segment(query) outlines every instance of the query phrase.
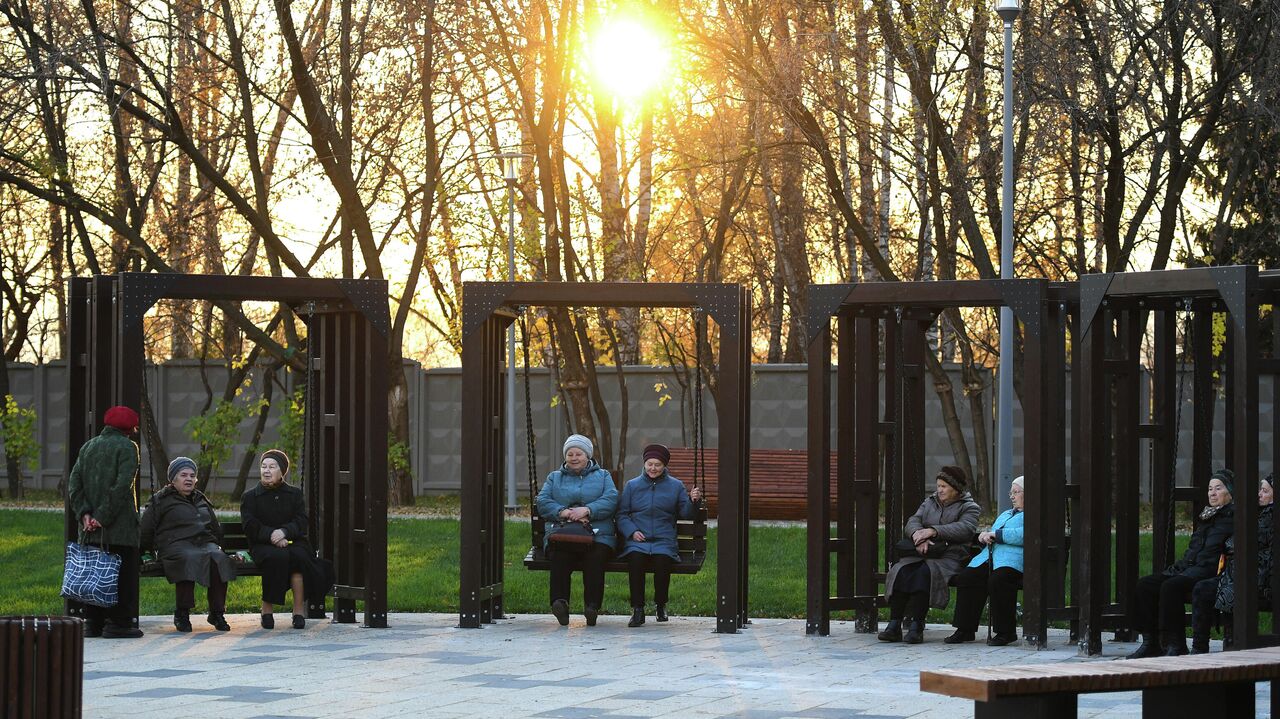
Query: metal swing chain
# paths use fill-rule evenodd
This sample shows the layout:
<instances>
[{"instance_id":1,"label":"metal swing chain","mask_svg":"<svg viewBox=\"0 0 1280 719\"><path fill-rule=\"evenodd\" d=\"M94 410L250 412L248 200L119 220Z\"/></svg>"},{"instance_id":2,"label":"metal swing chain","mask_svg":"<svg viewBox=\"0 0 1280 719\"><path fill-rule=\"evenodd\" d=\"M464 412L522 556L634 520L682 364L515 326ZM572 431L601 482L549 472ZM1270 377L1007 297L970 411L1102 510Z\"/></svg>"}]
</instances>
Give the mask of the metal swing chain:
<instances>
[{"instance_id":1,"label":"metal swing chain","mask_svg":"<svg viewBox=\"0 0 1280 719\"><path fill-rule=\"evenodd\" d=\"M521 307L519 314L519 320L524 367L523 375L524 379L526 438L530 514L531 519L536 513L536 497L537 491L536 468L536 439L533 428L531 392L529 340L525 312L525 308Z\"/></svg>"},{"instance_id":2,"label":"metal swing chain","mask_svg":"<svg viewBox=\"0 0 1280 719\"><path fill-rule=\"evenodd\" d=\"M1175 366L1175 370L1178 374L1174 421L1172 429L1173 438L1168 481L1169 492L1166 513L1167 524L1169 531L1163 539L1165 543L1165 556L1167 560L1173 560L1175 547L1174 540L1175 503L1174 498L1177 486L1177 462L1180 445L1180 425L1186 378L1185 366L1187 359L1187 348L1194 347L1193 341L1192 302L1188 297L1181 302L1185 311L1184 332L1184 349L1182 361Z\"/></svg>"},{"instance_id":3,"label":"metal swing chain","mask_svg":"<svg viewBox=\"0 0 1280 719\"><path fill-rule=\"evenodd\" d=\"M694 389L694 434L693 438L694 446L694 487L703 490L702 474L706 471L706 465L704 453L704 438L702 398L702 360L701 351L702 341L703 319L701 310L695 310L694 316L695 332L695 368Z\"/></svg>"}]
</instances>

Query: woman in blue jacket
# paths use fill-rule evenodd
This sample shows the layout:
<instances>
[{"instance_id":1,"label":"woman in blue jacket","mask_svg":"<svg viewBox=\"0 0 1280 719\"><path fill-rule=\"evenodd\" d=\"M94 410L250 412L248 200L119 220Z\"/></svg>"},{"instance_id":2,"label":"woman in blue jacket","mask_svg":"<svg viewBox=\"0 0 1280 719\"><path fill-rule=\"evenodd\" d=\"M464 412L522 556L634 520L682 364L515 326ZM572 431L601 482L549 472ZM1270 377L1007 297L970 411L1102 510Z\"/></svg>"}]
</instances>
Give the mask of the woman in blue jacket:
<instances>
[{"instance_id":1,"label":"woman in blue jacket","mask_svg":"<svg viewBox=\"0 0 1280 719\"><path fill-rule=\"evenodd\" d=\"M687 492L683 483L668 473L666 467L670 460L670 451L664 445L652 444L643 449L644 473L625 484L618 512L618 527L625 540L625 546L620 556L627 556L630 582L630 599L633 612L628 627L637 627L645 623L645 572L651 567L654 574L654 595L658 622L668 621L666 613L672 563L680 561L677 537L677 519L692 519L701 500L700 488Z\"/></svg>"},{"instance_id":2,"label":"woman in blue jacket","mask_svg":"<svg viewBox=\"0 0 1280 719\"><path fill-rule=\"evenodd\" d=\"M991 529L978 534L978 540L984 547L970 562L968 566L953 577L952 584L957 587L957 603L953 621L956 631L943 642L955 644L974 640L984 604L990 599L992 629L996 633L987 640L989 646L1004 646L1017 641L1016 618L1016 600L1023 576L1024 478L1020 476L1013 481L1010 492L1012 507L997 517Z\"/></svg>"},{"instance_id":3,"label":"woman in blue jacket","mask_svg":"<svg viewBox=\"0 0 1280 719\"><path fill-rule=\"evenodd\" d=\"M584 614L588 626L595 626L604 593L605 565L616 546L614 516L618 502L618 493L610 474L593 461L593 442L587 437L574 433L563 444L564 464L548 475L537 497L538 514L547 521L544 539L544 550L551 564L550 593L552 612L562 626L568 626L569 616L570 579L575 563L582 561ZM589 527L595 540L585 544L552 541L551 537L576 522Z\"/></svg>"}]
</instances>

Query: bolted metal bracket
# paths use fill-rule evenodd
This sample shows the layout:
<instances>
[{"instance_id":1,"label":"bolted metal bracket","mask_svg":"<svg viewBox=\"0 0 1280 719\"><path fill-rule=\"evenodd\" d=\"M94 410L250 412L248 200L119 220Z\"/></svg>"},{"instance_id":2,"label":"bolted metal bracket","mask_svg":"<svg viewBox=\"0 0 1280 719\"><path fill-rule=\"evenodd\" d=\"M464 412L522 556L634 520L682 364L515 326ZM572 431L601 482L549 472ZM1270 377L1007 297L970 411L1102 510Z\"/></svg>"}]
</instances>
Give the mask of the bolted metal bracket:
<instances>
[{"instance_id":1,"label":"bolted metal bracket","mask_svg":"<svg viewBox=\"0 0 1280 719\"><path fill-rule=\"evenodd\" d=\"M390 317L388 297L388 283L384 280L336 279L335 280L354 308L365 317L369 324L386 338L390 338Z\"/></svg>"},{"instance_id":2,"label":"bolted metal bracket","mask_svg":"<svg viewBox=\"0 0 1280 719\"><path fill-rule=\"evenodd\" d=\"M1009 281L1001 284L1001 290L1005 303L1022 323L1029 335L1039 336L1041 332L1045 298L1045 284L1043 280L1026 279Z\"/></svg>"},{"instance_id":3,"label":"bolted metal bracket","mask_svg":"<svg viewBox=\"0 0 1280 719\"><path fill-rule=\"evenodd\" d=\"M168 296L170 289L187 276L177 273L121 273L112 280L122 304L121 309L121 331L127 331L141 323L144 316L155 304L158 300Z\"/></svg>"},{"instance_id":4,"label":"bolted metal bracket","mask_svg":"<svg viewBox=\"0 0 1280 719\"><path fill-rule=\"evenodd\" d=\"M722 332L734 337L740 336L740 307L739 286L735 284L717 283L690 283L685 286L701 308L717 321Z\"/></svg>"},{"instance_id":5,"label":"bolted metal bracket","mask_svg":"<svg viewBox=\"0 0 1280 719\"><path fill-rule=\"evenodd\" d=\"M1112 282L1115 277L1114 273L1084 275L1080 279L1080 316L1079 321L1081 337L1087 335L1092 323L1101 307Z\"/></svg>"},{"instance_id":6,"label":"bolted metal bracket","mask_svg":"<svg viewBox=\"0 0 1280 719\"><path fill-rule=\"evenodd\" d=\"M1218 292L1227 307L1230 316L1237 329L1243 330L1245 326L1245 313L1248 312L1250 295L1256 290L1258 268L1254 266L1211 267L1211 272L1217 286Z\"/></svg>"},{"instance_id":7,"label":"bolted metal bracket","mask_svg":"<svg viewBox=\"0 0 1280 719\"><path fill-rule=\"evenodd\" d=\"M824 330L829 328L830 319L832 315L836 314L855 286L852 282L839 284L810 285L808 294L807 331L810 343Z\"/></svg>"},{"instance_id":8,"label":"bolted metal bracket","mask_svg":"<svg viewBox=\"0 0 1280 719\"><path fill-rule=\"evenodd\" d=\"M494 312L505 303L507 297L515 287L514 283L506 282L465 282L463 292L463 309L462 338L468 336L490 319Z\"/></svg>"}]
</instances>

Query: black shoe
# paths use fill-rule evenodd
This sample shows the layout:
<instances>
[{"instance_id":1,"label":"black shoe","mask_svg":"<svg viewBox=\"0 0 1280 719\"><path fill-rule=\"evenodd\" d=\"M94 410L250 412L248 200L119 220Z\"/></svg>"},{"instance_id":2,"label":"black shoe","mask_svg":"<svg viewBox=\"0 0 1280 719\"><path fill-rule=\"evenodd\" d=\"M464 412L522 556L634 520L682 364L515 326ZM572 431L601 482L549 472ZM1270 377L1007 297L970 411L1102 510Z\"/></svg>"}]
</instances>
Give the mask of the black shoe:
<instances>
[{"instance_id":1,"label":"black shoe","mask_svg":"<svg viewBox=\"0 0 1280 719\"><path fill-rule=\"evenodd\" d=\"M1207 638L1202 641L1197 638L1193 638L1190 650L1190 654L1195 655L1206 654L1210 651Z\"/></svg>"},{"instance_id":2,"label":"black shoe","mask_svg":"<svg viewBox=\"0 0 1280 719\"><path fill-rule=\"evenodd\" d=\"M1156 657L1161 655L1161 649L1152 639L1151 635L1143 634L1142 644L1132 653L1126 656L1127 659L1136 659Z\"/></svg>"},{"instance_id":3,"label":"black shoe","mask_svg":"<svg viewBox=\"0 0 1280 719\"><path fill-rule=\"evenodd\" d=\"M552 612L561 626L567 626L569 622L569 608L566 600L558 599L552 602Z\"/></svg>"},{"instance_id":4,"label":"black shoe","mask_svg":"<svg viewBox=\"0 0 1280 719\"><path fill-rule=\"evenodd\" d=\"M970 642L976 640L976 633L972 631L966 631L958 628L954 633L943 640L945 644L956 644Z\"/></svg>"},{"instance_id":5,"label":"black shoe","mask_svg":"<svg viewBox=\"0 0 1280 719\"><path fill-rule=\"evenodd\" d=\"M1162 655L1168 657L1182 656L1189 654L1186 644L1185 636L1181 633L1165 633L1162 637Z\"/></svg>"},{"instance_id":6,"label":"black shoe","mask_svg":"<svg viewBox=\"0 0 1280 719\"><path fill-rule=\"evenodd\" d=\"M220 614L210 614L207 618L208 623L218 631L226 632L231 630L230 626L226 621L224 615Z\"/></svg>"},{"instance_id":7,"label":"black shoe","mask_svg":"<svg viewBox=\"0 0 1280 719\"><path fill-rule=\"evenodd\" d=\"M599 611L598 608L592 605L586 605L584 608L584 614L587 626L596 626Z\"/></svg>"},{"instance_id":8,"label":"black shoe","mask_svg":"<svg viewBox=\"0 0 1280 719\"><path fill-rule=\"evenodd\" d=\"M1233 649L1234 643L1234 626L1232 614L1225 613L1221 615L1223 638L1223 651L1229 651Z\"/></svg>"},{"instance_id":9,"label":"black shoe","mask_svg":"<svg viewBox=\"0 0 1280 719\"><path fill-rule=\"evenodd\" d=\"M275 625L274 620L274 614L261 614L261 627L268 630L273 629Z\"/></svg>"},{"instance_id":10,"label":"black shoe","mask_svg":"<svg viewBox=\"0 0 1280 719\"><path fill-rule=\"evenodd\" d=\"M188 610L182 609L176 611L174 615L174 624L178 632L188 633L193 629L191 624Z\"/></svg>"},{"instance_id":11,"label":"black shoe","mask_svg":"<svg viewBox=\"0 0 1280 719\"><path fill-rule=\"evenodd\" d=\"M899 642L903 640L902 627L902 620L891 619L884 630L878 633L877 637L880 641L891 642Z\"/></svg>"},{"instance_id":12,"label":"black shoe","mask_svg":"<svg viewBox=\"0 0 1280 719\"><path fill-rule=\"evenodd\" d=\"M121 625L108 621L103 628L101 637L110 639L133 638L139 638L144 635L141 629L134 627Z\"/></svg>"},{"instance_id":13,"label":"black shoe","mask_svg":"<svg viewBox=\"0 0 1280 719\"><path fill-rule=\"evenodd\" d=\"M986 645L995 647L1004 646L1016 643L1018 639L1017 634L1001 634L997 633L986 640Z\"/></svg>"},{"instance_id":14,"label":"black shoe","mask_svg":"<svg viewBox=\"0 0 1280 719\"><path fill-rule=\"evenodd\" d=\"M87 638L100 638L103 634L103 623L99 621L92 621L86 620L84 626L84 636Z\"/></svg>"},{"instance_id":15,"label":"black shoe","mask_svg":"<svg viewBox=\"0 0 1280 719\"><path fill-rule=\"evenodd\" d=\"M668 616L664 604L658 604L656 611L656 622L668 622Z\"/></svg>"},{"instance_id":16,"label":"black shoe","mask_svg":"<svg viewBox=\"0 0 1280 719\"><path fill-rule=\"evenodd\" d=\"M633 608L633 612L630 620L627 626L632 628L642 626L645 622L645 614L643 608Z\"/></svg>"},{"instance_id":17,"label":"black shoe","mask_svg":"<svg viewBox=\"0 0 1280 719\"><path fill-rule=\"evenodd\" d=\"M923 642L924 620L907 620L907 630L903 638L904 643L909 644L919 644Z\"/></svg>"},{"instance_id":18,"label":"black shoe","mask_svg":"<svg viewBox=\"0 0 1280 719\"><path fill-rule=\"evenodd\" d=\"M301 629L305 628L306 624L306 619L304 615L298 614L292 614L292 627L295 629Z\"/></svg>"}]
</instances>

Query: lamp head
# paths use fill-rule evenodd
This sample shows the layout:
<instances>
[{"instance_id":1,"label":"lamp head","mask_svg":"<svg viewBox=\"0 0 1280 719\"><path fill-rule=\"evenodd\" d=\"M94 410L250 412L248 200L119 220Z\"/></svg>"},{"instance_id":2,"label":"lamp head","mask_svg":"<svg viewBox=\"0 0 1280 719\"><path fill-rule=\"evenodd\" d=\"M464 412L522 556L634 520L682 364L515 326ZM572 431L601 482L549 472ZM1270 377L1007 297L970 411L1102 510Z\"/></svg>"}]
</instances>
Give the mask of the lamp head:
<instances>
[{"instance_id":1,"label":"lamp head","mask_svg":"<svg viewBox=\"0 0 1280 719\"><path fill-rule=\"evenodd\" d=\"M1021 12L1021 4L1020 0L996 0L996 13L1003 19L1005 23L1010 24L1017 19Z\"/></svg>"},{"instance_id":2,"label":"lamp head","mask_svg":"<svg viewBox=\"0 0 1280 719\"><path fill-rule=\"evenodd\" d=\"M503 171L505 180L510 183L516 182L519 178L519 163L523 158L530 157L527 154L518 152L503 152L499 156L502 162Z\"/></svg>"}]
</instances>

